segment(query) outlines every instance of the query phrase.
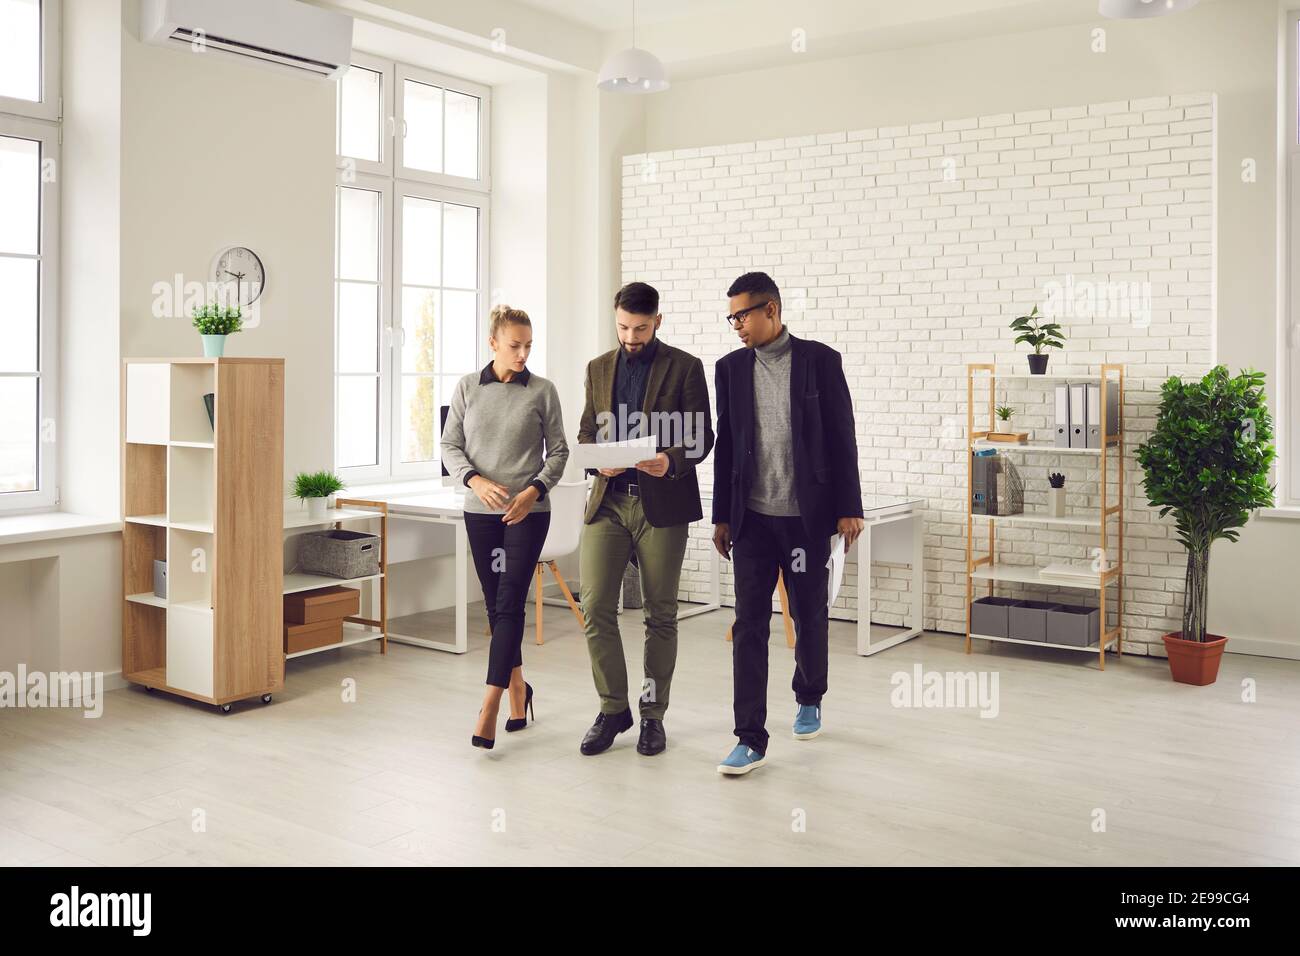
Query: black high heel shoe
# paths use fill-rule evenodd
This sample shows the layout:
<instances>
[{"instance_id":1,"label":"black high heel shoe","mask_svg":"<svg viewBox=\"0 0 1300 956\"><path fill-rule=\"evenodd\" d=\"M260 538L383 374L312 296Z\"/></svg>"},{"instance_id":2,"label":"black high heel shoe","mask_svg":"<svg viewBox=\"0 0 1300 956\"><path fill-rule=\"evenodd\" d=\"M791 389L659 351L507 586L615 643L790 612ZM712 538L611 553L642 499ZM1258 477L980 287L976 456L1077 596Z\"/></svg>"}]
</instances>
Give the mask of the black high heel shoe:
<instances>
[{"instance_id":1,"label":"black high heel shoe","mask_svg":"<svg viewBox=\"0 0 1300 956\"><path fill-rule=\"evenodd\" d=\"M494 739L483 737L476 735L472 735L471 740L472 746L490 750L494 748ZM482 711L480 708L479 714L481 715Z\"/></svg>"},{"instance_id":2,"label":"black high heel shoe","mask_svg":"<svg viewBox=\"0 0 1300 956\"><path fill-rule=\"evenodd\" d=\"M535 722L535 714L533 711L533 687L525 681L526 692L525 707L525 717L519 718L508 718L505 727L506 732L514 732L524 729L527 725L528 719L528 715L532 714L532 718Z\"/></svg>"}]
</instances>

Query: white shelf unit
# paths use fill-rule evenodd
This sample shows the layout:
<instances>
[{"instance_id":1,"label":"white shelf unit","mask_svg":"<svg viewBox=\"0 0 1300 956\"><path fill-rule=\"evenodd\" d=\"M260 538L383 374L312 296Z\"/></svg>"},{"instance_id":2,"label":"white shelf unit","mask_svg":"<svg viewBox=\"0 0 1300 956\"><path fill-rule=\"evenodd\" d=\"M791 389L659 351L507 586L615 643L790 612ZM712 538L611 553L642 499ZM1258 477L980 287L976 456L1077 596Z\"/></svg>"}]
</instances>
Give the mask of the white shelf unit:
<instances>
[{"instance_id":1,"label":"white shelf unit","mask_svg":"<svg viewBox=\"0 0 1300 956\"><path fill-rule=\"evenodd\" d=\"M1097 653L1099 667L1104 670L1106 650L1113 648L1122 657L1123 615L1124 455L1123 401L1124 397L1124 366L1117 364L1102 364L1099 374L1062 375L998 374L993 364L973 363L967 366L967 464L968 480L966 510L966 653L971 653L974 639ZM974 474L974 451L990 448L1004 452L1096 456L1099 464L1099 506L1090 513L1076 513L1060 518L1036 511L1013 515L977 515L973 510ZM988 383L987 432L994 431L997 380L1011 380L1031 386L1036 383L1092 383L1101 386L1102 447L1086 448L1060 447L1048 442L1006 443L975 439L976 387ZM987 594L992 597L998 582L1052 588L1098 592L1101 633L1099 643L1085 647L990 636L972 633L971 610L977 585L987 585ZM1093 579L1085 580L1044 576L1037 566L999 563L996 526L1034 523L1063 528L1074 528L1096 532L1102 555L1110 555L1111 521L1114 525L1116 559ZM1118 389L1119 420L1111 423L1106 416L1108 389ZM980 556L975 551L976 520L986 523L987 552ZM1108 590L1114 588L1115 627L1108 627ZM1115 495L1110 494L1111 465L1115 468Z\"/></svg>"},{"instance_id":2,"label":"white shelf unit","mask_svg":"<svg viewBox=\"0 0 1300 956\"><path fill-rule=\"evenodd\" d=\"M259 696L265 701L283 684L281 568L278 562L260 559L275 548L283 518L283 359L243 358L124 359L122 371L123 643L123 675L133 683L229 709L232 701ZM153 594L153 562L167 562L167 598ZM210 419L203 396L214 395L214 417Z\"/></svg>"},{"instance_id":3,"label":"white shelf unit","mask_svg":"<svg viewBox=\"0 0 1300 956\"><path fill-rule=\"evenodd\" d=\"M283 573L283 594L287 595L326 587L370 585L370 607L378 607L377 617L353 616L344 619L344 638L338 642L285 655L286 660L373 641L379 641L380 653L386 654L388 637L387 624L387 503L357 499L336 498L336 505L323 520L311 519L305 511L284 510L283 560L287 569L296 567L297 544L293 539L311 530L342 529L346 523L353 530L377 531L380 541L380 570L377 574L348 579L291 570Z\"/></svg>"}]
</instances>

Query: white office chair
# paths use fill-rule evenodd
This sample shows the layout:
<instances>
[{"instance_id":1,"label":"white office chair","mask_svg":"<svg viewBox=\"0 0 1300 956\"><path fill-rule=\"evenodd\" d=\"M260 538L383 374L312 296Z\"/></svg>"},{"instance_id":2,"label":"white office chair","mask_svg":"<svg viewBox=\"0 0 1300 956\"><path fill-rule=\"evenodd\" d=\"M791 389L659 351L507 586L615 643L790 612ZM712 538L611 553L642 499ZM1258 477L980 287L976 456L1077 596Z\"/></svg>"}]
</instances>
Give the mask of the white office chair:
<instances>
[{"instance_id":1,"label":"white office chair","mask_svg":"<svg viewBox=\"0 0 1300 956\"><path fill-rule=\"evenodd\" d=\"M551 506L551 519L546 539L535 570L536 630L536 644L543 645L543 603L569 607L577 620L580 630L585 628L585 619L571 591L555 564L555 559L571 554L578 548L586 502L587 483L585 479L571 482L559 482L547 496ZM565 601L543 598L543 566L548 567L564 595Z\"/></svg>"}]
</instances>

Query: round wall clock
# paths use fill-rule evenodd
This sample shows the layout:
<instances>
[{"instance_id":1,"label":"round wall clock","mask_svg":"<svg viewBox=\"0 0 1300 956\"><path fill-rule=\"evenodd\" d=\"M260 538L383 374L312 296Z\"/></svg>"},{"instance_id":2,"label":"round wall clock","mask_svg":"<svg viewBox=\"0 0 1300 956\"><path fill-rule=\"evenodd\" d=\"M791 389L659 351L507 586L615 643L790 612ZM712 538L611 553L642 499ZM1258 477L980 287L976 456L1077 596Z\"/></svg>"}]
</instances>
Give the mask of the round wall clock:
<instances>
[{"instance_id":1,"label":"round wall clock","mask_svg":"<svg viewBox=\"0 0 1300 956\"><path fill-rule=\"evenodd\" d=\"M249 305L261 296L265 288L266 274L260 258L248 248L240 246L232 246L218 253L212 266L212 279L223 292L225 301L242 306Z\"/></svg>"}]
</instances>

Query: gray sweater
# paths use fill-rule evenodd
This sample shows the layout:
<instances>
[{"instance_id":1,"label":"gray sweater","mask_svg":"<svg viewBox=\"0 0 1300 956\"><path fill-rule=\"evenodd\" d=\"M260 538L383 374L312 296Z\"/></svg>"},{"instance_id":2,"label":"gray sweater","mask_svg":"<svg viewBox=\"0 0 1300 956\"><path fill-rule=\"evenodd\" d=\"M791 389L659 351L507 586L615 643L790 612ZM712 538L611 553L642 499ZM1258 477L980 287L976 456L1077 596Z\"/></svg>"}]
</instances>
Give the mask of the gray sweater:
<instances>
[{"instance_id":1,"label":"gray sweater","mask_svg":"<svg viewBox=\"0 0 1300 956\"><path fill-rule=\"evenodd\" d=\"M755 423L755 477L747 499L747 507L761 514L779 516L798 516L799 510L794 485L794 470L790 411L792 345L788 329L783 327L779 336L771 342L755 348L755 361L753 374Z\"/></svg>"},{"instance_id":2,"label":"gray sweater","mask_svg":"<svg viewBox=\"0 0 1300 956\"><path fill-rule=\"evenodd\" d=\"M462 377L452 396L441 443L443 464L456 482L464 484L475 472L507 488L511 498L536 481L546 490L532 510L549 511L549 492L561 479L569 453L564 433L560 401L553 383L526 370L504 383L497 379L490 362L485 369ZM503 513L505 509L490 509L471 491L465 495L465 511L477 513Z\"/></svg>"}]
</instances>

